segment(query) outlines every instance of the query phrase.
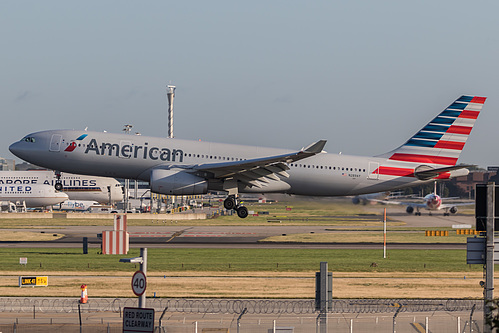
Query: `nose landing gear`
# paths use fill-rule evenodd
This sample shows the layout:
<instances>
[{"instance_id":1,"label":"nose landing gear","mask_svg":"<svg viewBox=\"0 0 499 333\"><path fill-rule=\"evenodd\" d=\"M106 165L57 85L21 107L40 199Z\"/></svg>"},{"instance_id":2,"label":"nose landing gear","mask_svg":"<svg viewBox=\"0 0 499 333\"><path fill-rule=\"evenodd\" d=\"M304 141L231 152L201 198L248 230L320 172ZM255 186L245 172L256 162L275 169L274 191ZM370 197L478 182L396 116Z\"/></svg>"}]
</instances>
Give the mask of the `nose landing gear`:
<instances>
[{"instance_id":1,"label":"nose landing gear","mask_svg":"<svg viewBox=\"0 0 499 333\"><path fill-rule=\"evenodd\" d=\"M63 188L63 186L61 180L61 173L59 171L55 171L56 181L54 186L57 191L61 191Z\"/></svg>"}]
</instances>

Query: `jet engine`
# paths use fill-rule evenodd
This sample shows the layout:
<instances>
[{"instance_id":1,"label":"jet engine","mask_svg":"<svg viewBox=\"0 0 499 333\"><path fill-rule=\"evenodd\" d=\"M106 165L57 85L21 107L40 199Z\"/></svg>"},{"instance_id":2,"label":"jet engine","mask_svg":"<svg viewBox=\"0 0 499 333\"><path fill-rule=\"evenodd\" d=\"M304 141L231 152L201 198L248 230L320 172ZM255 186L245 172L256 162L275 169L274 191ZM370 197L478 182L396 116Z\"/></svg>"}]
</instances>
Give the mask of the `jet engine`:
<instances>
[{"instance_id":1,"label":"jet engine","mask_svg":"<svg viewBox=\"0 0 499 333\"><path fill-rule=\"evenodd\" d=\"M410 206L407 206L406 211L408 214L412 214L414 211L414 207Z\"/></svg>"},{"instance_id":2,"label":"jet engine","mask_svg":"<svg viewBox=\"0 0 499 333\"><path fill-rule=\"evenodd\" d=\"M151 171L150 182L151 191L157 193L172 195L188 195L207 194L208 184L206 179L194 175L182 170L173 170L155 169Z\"/></svg>"},{"instance_id":3,"label":"jet engine","mask_svg":"<svg viewBox=\"0 0 499 333\"><path fill-rule=\"evenodd\" d=\"M455 214L456 214L458 210L456 206L454 206L450 208L449 211L450 213Z\"/></svg>"},{"instance_id":4,"label":"jet engine","mask_svg":"<svg viewBox=\"0 0 499 333\"><path fill-rule=\"evenodd\" d=\"M358 205L360 203L360 199L357 195L356 197L352 198L352 202L354 205Z\"/></svg>"}]
</instances>

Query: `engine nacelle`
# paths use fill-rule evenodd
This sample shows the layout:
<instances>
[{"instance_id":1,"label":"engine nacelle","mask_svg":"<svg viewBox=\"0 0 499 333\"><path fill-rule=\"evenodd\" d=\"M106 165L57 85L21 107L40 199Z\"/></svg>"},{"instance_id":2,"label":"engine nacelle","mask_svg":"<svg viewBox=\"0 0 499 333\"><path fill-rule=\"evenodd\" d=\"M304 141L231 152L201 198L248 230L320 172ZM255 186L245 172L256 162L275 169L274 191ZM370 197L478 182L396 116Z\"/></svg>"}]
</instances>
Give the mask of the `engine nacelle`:
<instances>
[{"instance_id":1,"label":"engine nacelle","mask_svg":"<svg viewBox=\"0 0 499 333\"><path fill-rule=\"evenodd\" d=\"M151 191L157 193L171 195L190 195L207 194L208 184L206 179L196 176L182 170L172 170L156 169L151 171L150 182Z\"/></svg>"},{"instance_id":2,"label":"engine nacelle","mask_svg":"<svg viewBox=\"0 0 499 333\"><path fill-rule=\"evenodd\" d=\"M450 208L449 211L450 213L455 214L456 214L458 210L456 206L454 206Z\"/></svg>"},{"instance_id":3,"label":"engine nacelle","mask_svg":"<svg viewBox=\"0 0 499 333\"><path fill-rule=\"evenodd\" d=\"M412 214L414 211L414 207L410 206L407 206L406 211L408 214Z\"/></svg>"},{"instance_id":4,"label":"engine nacelle","mask_svg":"<svg viewBox=\"0 0 499 333\"><path fill-rule=\"evenodd\" d=\"M358 205L360 202L360 198L358 197L354 197L353 199L352 197L352 202L354 205Z\"/></svg>"}]
</instances>

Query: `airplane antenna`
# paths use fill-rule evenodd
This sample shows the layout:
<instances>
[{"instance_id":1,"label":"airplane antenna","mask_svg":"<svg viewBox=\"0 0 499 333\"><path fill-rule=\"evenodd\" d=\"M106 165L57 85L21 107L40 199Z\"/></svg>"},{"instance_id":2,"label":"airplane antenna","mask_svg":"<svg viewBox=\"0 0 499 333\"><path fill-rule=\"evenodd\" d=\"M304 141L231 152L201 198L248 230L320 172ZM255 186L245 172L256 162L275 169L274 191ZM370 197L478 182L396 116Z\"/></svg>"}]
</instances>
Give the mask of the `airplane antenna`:
<instances>
[{"instance_id":1,"label":"airplane antenna","mask_svg":"<svg viewBox=\"0 0 499 333\"><path fill-rule=\"evenodd\" d=\"M174 137L173 132L173 102L175 95L176 86L171 85L167 85L168 108L168 138L172 138Z\"/></svg>"}]
</instances>

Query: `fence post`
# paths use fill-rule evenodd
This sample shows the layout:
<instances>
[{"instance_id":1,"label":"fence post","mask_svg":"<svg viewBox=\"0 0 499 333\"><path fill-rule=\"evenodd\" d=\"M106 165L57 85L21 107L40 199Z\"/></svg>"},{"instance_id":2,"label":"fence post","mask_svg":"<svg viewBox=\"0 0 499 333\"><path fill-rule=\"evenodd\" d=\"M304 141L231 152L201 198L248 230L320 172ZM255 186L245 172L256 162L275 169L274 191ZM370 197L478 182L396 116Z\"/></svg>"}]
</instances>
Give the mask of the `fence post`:
<instances>
[{"instance_id":1,"label":"fence post","mask_svg":"<svg viewBox=\"0 0 499 333\"><path fill-rule=\"evenodd\" d=\"M243 315L247 312L247 308L246 309L245 307L239 316L237 320L237 333L241 332L240 331L240 320Z\"/></svg>"}]
</instances>

